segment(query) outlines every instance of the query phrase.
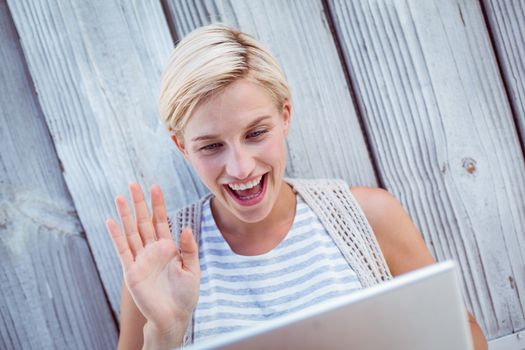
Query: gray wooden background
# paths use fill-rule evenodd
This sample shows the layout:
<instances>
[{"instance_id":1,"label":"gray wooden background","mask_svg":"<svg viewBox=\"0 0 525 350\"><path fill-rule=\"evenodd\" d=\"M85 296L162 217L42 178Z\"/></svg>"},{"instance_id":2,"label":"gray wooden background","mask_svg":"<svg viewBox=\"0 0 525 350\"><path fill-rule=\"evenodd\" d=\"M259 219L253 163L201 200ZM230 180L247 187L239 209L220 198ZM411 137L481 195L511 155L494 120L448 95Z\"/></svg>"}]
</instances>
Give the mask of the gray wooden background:
<instances>
[{"instance_id":1,"label":"gray wooden background","mask_svg":"<svg viewBox=\"0 0 525 350\"><path fill-rule=\"evenodd\" d=\"M165 192L170 211L194 200L207 192L171 142L158 117L159 76L175 41L196 27L216 21L232 24L264 41L282 65L293 89L293 122L289 142L288 176L308 178L339 177L353 185L382 186L395 195L409 212L437 260L454 259L461 265L465 302L491 341L491 349L525 349L525 163L523 158L525 129L525 1L521 0L183 0L0 0L0 349L108 349L116 347L122 272L103 223L108 216L117 217L112 200L117 193L127 194L127 182L134 179L146 187L157 182Z\"/></svg>"}]
</instances>

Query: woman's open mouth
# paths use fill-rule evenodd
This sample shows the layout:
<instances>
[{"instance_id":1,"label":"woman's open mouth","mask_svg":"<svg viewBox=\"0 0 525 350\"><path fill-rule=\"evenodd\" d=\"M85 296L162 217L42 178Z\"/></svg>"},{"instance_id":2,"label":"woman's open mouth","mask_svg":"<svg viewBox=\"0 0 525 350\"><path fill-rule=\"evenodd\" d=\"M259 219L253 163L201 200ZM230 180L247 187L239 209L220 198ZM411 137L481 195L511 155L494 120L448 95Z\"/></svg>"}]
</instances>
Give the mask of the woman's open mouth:
<instances>
[{"instance_id":1,"label":"woman's open mouth","mask_svg":"<svg viewBox=\"0 0 525 350\"><path fill-rule=\"evenodd\" d=\"M240 185L224 185L227 191L234 200L241 205L246 206L251 206L256 204L260 202L264 197L267 185L267 173L258 178L246 184Z\"/></svg>"}]
</instances>

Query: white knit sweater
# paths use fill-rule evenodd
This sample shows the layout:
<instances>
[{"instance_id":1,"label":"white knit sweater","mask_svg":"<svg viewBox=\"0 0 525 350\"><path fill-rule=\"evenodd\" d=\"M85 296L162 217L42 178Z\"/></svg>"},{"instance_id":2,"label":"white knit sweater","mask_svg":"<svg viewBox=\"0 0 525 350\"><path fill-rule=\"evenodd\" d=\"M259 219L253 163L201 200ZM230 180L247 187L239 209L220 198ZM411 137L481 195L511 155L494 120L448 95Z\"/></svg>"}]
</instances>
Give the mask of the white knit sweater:
<instances>
[{"instance_id":1,"label":"white knit sweater","mask_svg":"<svg viewBox=\"0 0 525 350\"><path fill-rule=\"evenodd\" d=\"M392 277L374 234L364 214L352 194L348 185L343 180L324 180L285 179L293 188L294 192L299 193L306 203L316 214L342 253L347 262L356 273L361 284L365 288L374 285L392 278ZM199 243L202 205L212 194L208 194L196 202L175 212L170 220L174 225L172 232L176 233L174 238L178 241L178 235L183 227L188 226L192 228L195 239ZM190 345L193 341L193 319L185 335L183 345Z\"/></svg>"}]
</instances>

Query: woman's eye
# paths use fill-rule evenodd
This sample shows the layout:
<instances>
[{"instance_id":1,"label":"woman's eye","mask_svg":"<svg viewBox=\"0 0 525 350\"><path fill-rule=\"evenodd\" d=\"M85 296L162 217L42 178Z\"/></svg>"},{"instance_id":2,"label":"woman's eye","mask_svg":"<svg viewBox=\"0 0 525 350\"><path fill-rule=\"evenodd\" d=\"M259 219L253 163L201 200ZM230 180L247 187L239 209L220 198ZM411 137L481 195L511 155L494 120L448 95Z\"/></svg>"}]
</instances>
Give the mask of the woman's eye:
<instances>
[{"instance_id":1,"label":"woman's eye","mask_svg":"<svg viewBox=\"0 0 525 350\"><path fill-rule=\"evenodd\" d=\"M258 131L254 131L248 134L248 137L251 138L256 138L261 136L267 132L269 131L267 130L256 130Z\"/></svg>"},{"instance_id":2,"label":"woman's eye","mask_svg":"<svg viewBox=\"0 0 525 350\"><path fill-rule=\"evenodd\" d=\"M211 144L201 147L200 150L207 151L213 151L217 149L221 146L219 143L214 143L212 144Z\"/></svg>"}]
</instances>

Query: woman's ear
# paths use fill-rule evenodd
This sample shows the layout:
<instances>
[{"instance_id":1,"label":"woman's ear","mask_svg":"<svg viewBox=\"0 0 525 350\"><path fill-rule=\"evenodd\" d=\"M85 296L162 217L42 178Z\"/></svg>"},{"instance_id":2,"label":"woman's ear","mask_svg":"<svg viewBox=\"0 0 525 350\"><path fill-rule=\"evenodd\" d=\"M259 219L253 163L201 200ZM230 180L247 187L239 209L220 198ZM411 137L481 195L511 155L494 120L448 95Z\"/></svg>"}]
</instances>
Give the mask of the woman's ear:
<instances>
[{"instance_id":1,"label":"woman's ear","mask_svg":"<svg viewBox=\"0 0 525 350\"><path fill-rule=\"evenodd\" d=\"M284 102L282 110L282 114L284 122L284 130L285 136L287 136L289 131L291 119L291 110L292 108L291 103L288 99Z\"/></svg>"},{"instance_id":2,"label":"woman's ear","mask_svg":"<svg viewBox=\"0 0 525 350\"><path fill-rule=\"evenodd\" d=\"M186 148L185 147L183 138L180 134L179 137L176 133L172 132L170 137L171 137L172 140L176 145L179 150L183 155L186 159L188 157L188 153Z\"/></svg>"}]
</instances>

